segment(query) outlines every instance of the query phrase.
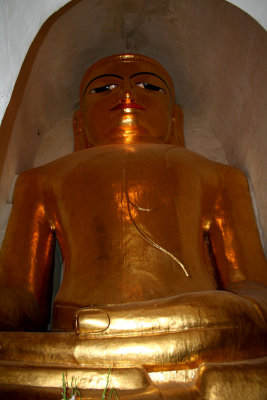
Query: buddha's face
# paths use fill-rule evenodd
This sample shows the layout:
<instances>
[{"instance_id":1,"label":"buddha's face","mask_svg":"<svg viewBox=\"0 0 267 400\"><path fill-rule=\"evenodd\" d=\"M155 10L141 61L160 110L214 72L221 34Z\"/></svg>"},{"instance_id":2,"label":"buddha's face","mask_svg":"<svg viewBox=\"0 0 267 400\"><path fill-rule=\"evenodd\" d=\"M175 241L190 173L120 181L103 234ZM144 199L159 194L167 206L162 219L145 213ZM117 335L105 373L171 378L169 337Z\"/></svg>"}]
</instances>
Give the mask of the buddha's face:
<instances>
[{"instance_id":1,"label":"buddha's face","mask_svg":"<svg viewBox=\"0 0 267 400\"><path fill-rule=\"evenodd\" d=\"M129 56L129 59L114 57L114 61L107 58L107 62L97 63L95 68L91 68L83 80L81 92L81 117L87 139L91 145L101 145L115 143L167 143L170 137L174 103L169 76L164 76L163 68L141 57L136 59Z\"/></svg>"}]
</instances>

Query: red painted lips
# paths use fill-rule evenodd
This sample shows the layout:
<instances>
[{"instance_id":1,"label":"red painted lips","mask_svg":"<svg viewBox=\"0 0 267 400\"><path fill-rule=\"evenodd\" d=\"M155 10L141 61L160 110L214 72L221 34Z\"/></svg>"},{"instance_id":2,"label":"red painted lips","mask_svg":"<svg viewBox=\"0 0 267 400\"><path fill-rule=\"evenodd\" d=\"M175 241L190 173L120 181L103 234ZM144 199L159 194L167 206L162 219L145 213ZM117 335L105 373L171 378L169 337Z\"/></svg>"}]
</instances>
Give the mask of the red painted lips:
<instances>
[{"instance_id":1,"label":"red painted lips","mask_svg":"<svg viewBox=\"0 0 267 400\"><path fill-rule=\"evenodd\" d=\"M120 103L116 105L116 106L109 110L111 111L131 108L136 109L144 110L146 109L142 106L136 103L133 102L129 103Z\"/></svg>"}]
</instances>

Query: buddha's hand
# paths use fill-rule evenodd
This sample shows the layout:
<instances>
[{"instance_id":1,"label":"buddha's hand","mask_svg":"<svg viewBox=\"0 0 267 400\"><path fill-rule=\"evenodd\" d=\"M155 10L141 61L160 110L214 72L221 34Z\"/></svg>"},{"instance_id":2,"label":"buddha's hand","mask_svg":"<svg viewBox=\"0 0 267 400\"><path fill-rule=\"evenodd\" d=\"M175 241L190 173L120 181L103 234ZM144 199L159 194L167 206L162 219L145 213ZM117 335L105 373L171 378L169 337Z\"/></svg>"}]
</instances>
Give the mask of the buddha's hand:
<instances>
[{"instance_id":1,"label":"buddha's hand","mask_svg":"<svg viewBox=\"0 0 267 400\"><path fill-rule=\"evenodd\" d=\"M17 288L6 288L0 287L0 331L5 331L37 330L39 325L39 314L38 307L36 301L34 297L30 292L25 289Z\"/></svg>"},{"instance_id":2,"label":"buddha's hand","mask_svg":"<svg viewBox=\"0 0 267 400\"><path fill-rule=\"evenodd\" d=\"M214 331L240 330L244 334L253 331L267 332L267 287L255 282L247 281L241 281L230 284L225 290L215 290L187 293L171 297L132 303L85 308L76 310L74 325L78 334L96 334L100 336L123 336L140 334L144 335L181 332Z\"/></svg>"},{"instance_id":3,"label":"buddha's hand","mask_svg":"<svg viewBox=\"0 0 267 400\"><path fill-rule=\"evenodd\" d=\"M266 355L267 347L267 288L254 282L240 282L232 284L227 290L214 290L181 294L176 296L162 299L101 307L87 308L77 310L75 316L75 332L81 337L90 339L97 338L114 338L121 337L134 342L126 348L132 353L132 346L143 347L148 346L146 363L150 362L157 347L155 363L160 359L167 363L174 363L193 368L204 362L227 362L262 357ZM139 338L135 344L134 340L137 336Z\"/></svg>"}]
</instances>

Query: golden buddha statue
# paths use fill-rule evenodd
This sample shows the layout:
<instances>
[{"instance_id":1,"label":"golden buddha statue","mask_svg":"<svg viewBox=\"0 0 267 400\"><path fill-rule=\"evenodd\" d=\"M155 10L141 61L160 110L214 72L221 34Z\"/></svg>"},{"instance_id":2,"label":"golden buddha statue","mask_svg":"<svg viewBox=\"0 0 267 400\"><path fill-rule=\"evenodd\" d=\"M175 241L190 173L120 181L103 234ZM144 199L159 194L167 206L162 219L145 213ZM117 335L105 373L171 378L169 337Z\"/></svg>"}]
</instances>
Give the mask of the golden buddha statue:
<instances>
[{"instance_id":1,"label":"golden buddha statue","mask_svg":"<svg viewBox=\"0 0 267 400\"><path fill-rule=\"evenodd\" d=\"M28 398L29 388L56 388L64 370L78 377L78 386L89 389L85 382L96 382L94 376L103 377L111 366L116 388L121 389L119 398L210 399L237 398L242 386L243 399L251 390L250 382L255 378L258 386L253 387L258 399L265 399L265 377L267 373L267 287L267 266L256 225L247 181L243 173L235 168L211 161L184 148L182 110L175 102L173 84L169 75L161 65L146 56L127 54L108 57L99 61L88 69L81 83L80 108L74 116L75 152L49 164L24 172L16 183L12 211L1 251L0 332L0 369L5 377L0 382L0 393L19 390L21 398ZM54 246L57 238L65 263L62 283L54 301L52 332L44 332L50 317ZM99 391L85 391L90 398L99 397ZM101 390L99 379L92 388Z\"/></svg>"}]
</instances>

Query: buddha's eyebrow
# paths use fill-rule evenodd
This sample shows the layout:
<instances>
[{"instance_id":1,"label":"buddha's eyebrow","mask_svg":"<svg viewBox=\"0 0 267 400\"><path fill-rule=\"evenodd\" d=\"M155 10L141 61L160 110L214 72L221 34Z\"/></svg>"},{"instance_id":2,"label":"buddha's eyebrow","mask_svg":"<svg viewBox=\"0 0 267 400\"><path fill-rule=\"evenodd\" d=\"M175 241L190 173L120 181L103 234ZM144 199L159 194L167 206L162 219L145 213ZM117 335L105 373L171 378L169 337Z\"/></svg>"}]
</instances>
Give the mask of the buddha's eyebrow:
<instances>
[{"instance_id":1,"label":"buddha's eyebrow","mask_svg":"<svg viewBox=\"0 0 267 400\"><path fill-rule=\"evenodd\" d=\"M83 91L83 96L84 96L87 89L91 83L98 79L105 77L115 77L121 79L122 79L124 78L120 76L115 74L102 74L104 75L100 75L94 78L90 81L89 82L86 86L84 92Z\"/></svg>"},{"instance_id":2,"label":"buddha's eyebrow","mask_svg":"<svg viewBox=\"0 0 267 400\"><path fill-rule=\"evenodd\" d=\"M141 75L151 75L156 77L162 81L168 89L170 93L171 93L171 92L165 80L158 75L154 73L150 72L138 72L140 73L136 73L130 76L130 79L136 76Z\"/></svg>"}]
</instances>

